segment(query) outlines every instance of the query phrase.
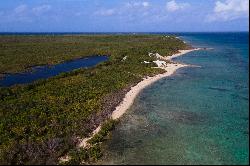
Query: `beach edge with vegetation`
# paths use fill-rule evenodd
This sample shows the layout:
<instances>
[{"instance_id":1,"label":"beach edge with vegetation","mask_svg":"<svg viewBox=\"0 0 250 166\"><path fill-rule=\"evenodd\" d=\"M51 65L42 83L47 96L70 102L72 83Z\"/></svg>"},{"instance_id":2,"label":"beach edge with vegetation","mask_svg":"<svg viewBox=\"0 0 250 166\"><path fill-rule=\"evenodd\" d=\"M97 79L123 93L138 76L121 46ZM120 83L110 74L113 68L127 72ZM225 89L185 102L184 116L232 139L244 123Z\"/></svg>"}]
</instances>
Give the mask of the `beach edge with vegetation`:
<instances>
[{"instance_id":1,"label":"beach edge with vegetation","mask_svg":"<svg viewBox=\"0 0 250 166\"><path fill-rule=\"evenodd\" d=\"M190 52L200 50L200 48L189 48L191 49L184 50L180 50L176 53L170 56L165 57L163 56L157 57L160 59L168 61L167 65L163 67L158 67L160 68L164 70L165 70L165 72L161 74L157 74L153 76L143 78L140 82L135 85L130 87L130 89L124 96L120 101L118 107L117 105L109 118L105 121L100 124L90 135L91 136L81 139L79 139L79 143L77 147L78 151L78 156L72 156L66 155L61 157L59 160L60 163L74 164L78 164L80 163L85 164L85 161L81 161L79 157L81 153L80 151L85 151L85 153L90 149L94 147L97 145L102 143L108 135L110 131L114 129L116 124L119 120L133 104L136 98L142 90L153 84L161 79L171 76L179 69L185 67L192 67L192 65L178 63L171 60L174 58L178 58L176 57L182 56ZM102 156L101 151L101 149L98 150L100 154L97 156L101 157Z\"/></svg>"},{"instance_id":2,"label":"beach edge with vegetation","mask_svg":"<svg viewBox=\"0 0 250 166\"><path fill-rule=\"evenodd\" d=\"M69 163L79 163L83 161L90 162L95 161L101 157L101 150L98 143L103 141L111 129L115 127L116 120L110 119L113 112L123 99L126 94L143 79L147 77L152 77L156 75L165 73L164 67L170 66L169 61L161 58L180 52L177 50L191 49L191 47L179 39L174 36L150 35L84 35L82 36L12 36L2 37L2 57L4 64L1 70L6 70L10 65L14 71L24 68L23 59L17 58L18 56L28 58L28 66L35 65L39 58L43 58L44 62L58 62L58 58L63 59L68 54L73 53L79 57L78 53L98 55L110 55L108 61L100 64L93 68L75 70L71 72L63 73L57 76L41 80L25 85L18 85L0 89L1 133L1 163L6 164L10 163L17 164L55 164L59 162L59 159L68 154L75 159ZM89 142L95 145L87 149L82 148L80 145L83 138L87 138L103 123L101 131ZM65 55L53 57L53 53L60 53L60 51ZM43 51L38 55L35 54L40 50ZM25 53L29 53L29 56L25 57ZM17 62L10 60L14 58ZM33 65L31 59L35 60ZM18 66L11 66L16 63ZM62 48L58 50L53 50L57 48Z\"/></svg>"}]
</instances>

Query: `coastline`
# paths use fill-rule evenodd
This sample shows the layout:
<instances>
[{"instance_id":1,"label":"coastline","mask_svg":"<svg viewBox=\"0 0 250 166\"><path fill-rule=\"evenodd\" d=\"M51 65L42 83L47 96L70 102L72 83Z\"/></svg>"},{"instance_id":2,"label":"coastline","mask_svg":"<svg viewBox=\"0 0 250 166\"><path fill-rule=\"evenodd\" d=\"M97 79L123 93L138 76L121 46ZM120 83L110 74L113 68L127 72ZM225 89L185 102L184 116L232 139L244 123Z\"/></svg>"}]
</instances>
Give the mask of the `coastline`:
<instances>
[{"instance_id":1,"label":"coastline","mask_svg":"<svg viewBox=\"0 0 250 166\"><path fill-rule=\"evenodd\" d=\"M167 60L171 62L167 64L167 67L160 67L166 71L165 73L156 75L152 77L149 77L145 78L135 86L131 87L131 89L125 96L122 102L116 107L115 111L113 111L111 118L115 120L120 118L130 107L133 103L138 94L146 87L163 78L166 77L170 76L176 71L180 68L185 67L192 66L190 65L182 64L174 62L174 64L172 60L172 59L183 55L193 51L200 50L200 48L193 48L195 49L183 50L179 50L179 53L173 54L174 55L163 57L165 56L161 56L160 59Z\"/></svg>"},{"instance_id":2,"label":"coastline","mask_svg":"<svg viewBox=\"0 0 250 166\"><path fill-rule=\"evenodd\" d=\"M248 85L249 77L248 34L239 32L199 33L178 32L170 33L166 32L152 33L129 34L91 34L79 37L74 34L67 38L62 35L38 35L2 36L3 63L0 67L2 71L22 69L27 63L32 66L37 63L55 61L59 63L60 59L70 59L80 55L109 55L109 60L90 68L81 68L81 61L71 64L78 69L59 74L52 78L46 79L41 79L37 82L25 83L12 86L2 86L0 93L1 99L0 104L2 116L1 125L1 164L61 164L65 165L130 164L156 164L215 163L247 164L249 153L248 145L249 129L249 104ZM1 81L9 74L3 71L0 75L0 84L5 81ZM220 132L227 128L234 129L227 132ZM62 70L66 70L67 66L61 65ZM219 146L214 149L215 141ZM66 156L63 163L59 160ZM181 35L179 39L174 35ZM187 149L188 153L182 150ZM17 58L21 56L25 59ZM193 147L203 147L198 149Z\"/></svg>"},{"instance_id":3,"label":"coastline","mask_svg":"<svg viewBox=\"0 0 250 166\"><path fill-rule=\"evenodd\" d=\"M152 77L149 77L145 78L135 86L133 87L131 87L131 89L125 96L122 102L116 107L115 111L113 111L111 118L115 120L120 118L132 105L134 101L137 96L143 89L157 81L165 77L170 76L177 70L180 68L185 67L189 66L188 65L180 64L176 64L170 63L172 64L167 64L167 67L161 68L167 71L165 73L156 75Z\"/></svg>"},{"instance_id":4,"label":"coastline","mask_svg":"<svg viewBox=\"0 0 250 166\"><path fill-rule=\"evenodd\" d=\"M146 87L161 79L172 75L176 71L181 68L191 66L191 65L182 64L178 63L172 61L172 59L193 51L200 50L200 48L192 48L194 49L183 50L179 50L179 53L177 53L167 57L161 56L160 59L170 61L170 63L168 63L166 67L156 67L158 68L165 69L163 70L167 71L162 74L158 74L154 76L145 78L136 85L132 87L131 88L125 95L125 96L118 106L114 110L111 115L111 119L116 120L120 118L130 107L133 103L138 94ZM90 137L79 139L79 142L78 147L81 148L87 148L91 145L87 142L91 139L97 134L98 134L101 129L101 124L92 132ZM62 161L67 161L64 159L69 158L65 156L60 159Z\"/></svg>"},{"instance_id":5,"label":"coastline","mask_svg":"<svg viewBox=\"0 0 250 166\"><path fill-rule=\"evenodd\" d=\"M193 48L195 49L183 50L179 50L179 53L173 54L172 56L162 57L162 59L166 60L170 60L170 61L174 58L181 56L193 51L201 50L201 48Z\"/></svg>"}]
</instances>

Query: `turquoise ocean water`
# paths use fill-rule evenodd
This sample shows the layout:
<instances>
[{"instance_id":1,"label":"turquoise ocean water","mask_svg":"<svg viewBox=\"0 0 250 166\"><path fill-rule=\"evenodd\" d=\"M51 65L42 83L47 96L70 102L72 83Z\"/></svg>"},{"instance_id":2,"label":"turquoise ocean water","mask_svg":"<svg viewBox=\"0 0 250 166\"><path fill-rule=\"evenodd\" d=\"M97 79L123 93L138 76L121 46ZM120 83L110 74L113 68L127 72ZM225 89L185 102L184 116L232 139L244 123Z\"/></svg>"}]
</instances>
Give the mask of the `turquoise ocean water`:
<instances>
[{"instance_id":1,"label":"turquoise ocean water","mask_svg":"<svg viewBox=\"0 0 250 166\"><path fill-rule=\"evenodd\" d=\"M103 144L104 148L104 155L101 161L102 164L248 164L249 160L249 111L248 113L249 105L249 42L248 44L249 33L184 33L178 35L187 42L191 44L195 47L208 47L214 49L208 50L202 50L189 53L184 56L176 58L175 61L201 66L199 67L191 67L179 69L175 74L170 77L161 80L150 86L142 91L135 101L133 105L121 119L120 123L112 133L112 138L108 140Z\"/></svg>"}]
</instances>

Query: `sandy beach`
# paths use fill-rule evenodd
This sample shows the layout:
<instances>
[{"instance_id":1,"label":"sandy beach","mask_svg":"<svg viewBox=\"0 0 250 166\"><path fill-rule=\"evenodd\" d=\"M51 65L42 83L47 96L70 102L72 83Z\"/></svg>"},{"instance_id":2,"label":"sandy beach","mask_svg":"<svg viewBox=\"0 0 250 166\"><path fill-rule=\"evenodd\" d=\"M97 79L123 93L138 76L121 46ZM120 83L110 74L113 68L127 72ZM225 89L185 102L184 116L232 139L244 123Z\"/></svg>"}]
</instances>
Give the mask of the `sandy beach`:
<instances>
[{"instance_id":1,"label":"sandy beach","mask_svg":"<svg viewBox=\"0 0 250 166\"><path fill-rule=\"evenodd\" d=\"M179 53L174 54L171 56L163 57L164 60L172 60L174 58L181 56L190 52L199 50L202 48L193 48L195 49L185 50L179 50Z\"/></svg>"},{"instance_id":2,"label":"sandy beach","mask_svg":"<svg viewBox=\"0 0 250 166\"><path fill-rule=\"evenodd\" d=\"M131 87L131 89L125 96L123 100L116 108L113 112L111 116L111 118L115 120L120 118L130 107L133 103L135 99L142 89L163 78L171 75L177 70L180 68L190 66L188 65L176 63L168 63L166 67L161 67L161 68L167 71L165 73L156 75L152 77L149 77L145 78L135 86ZM88 147L88 143L87 141L91 139L96 134L100 131L101 127L101 125L93 131L90 137L82 139L80 139L80 144L79 142L78 147L84 147L82 148ZM172 56L164 57L162 55L161 59L171 61L172 59L190 52L193 51L199 50L199 48L194 48L196 49L184 50L179 50L179 53L173 54Z\"/></svg>"},{"instance_id":3,"label":"sandy beach","mask_svg":"<svg viewBox=\"0 0 250 166\"><path fill-rule=\"evenodd\" d=\"M116 119L120 118L133 103L136 97L142 89L161 79L162 78L172 75L177 69L188 66L188 65L181 64L177 63L178 64L169 63L168 62L167 67L163 67L161 68L167 71L165 73L156 75L156 76L145 78L135 86L131 88L131 89L125 96L123 100L119 106L117 107L116 107L115 111L113 111L112 115L112 119ZM166 56L168 57L161 56L160 58L162 59L171 61L172 59L190 52L195 51L200 49L198 48L193 48L195 49L185 50L179 50L179 53L174 54L171 56Z\"/></svg>"},{"instance_id":4,"label":"sandy beach","mask_svg":"<svg viewBox=\"0 0 250 166\"><path fill-rule=\"evenodd\" d=\"M135 86L131 87L130 91L128 91L123 99L123 101L116 107L115 111L112 112L111 118L115 120L119 119L126 111L130 108L138 94L146 87L159 80L165 77L171 76L175 71L183 67L191 66L193 65L189 65L177 63L172 61L172 59L185 54L193 51L200 50L200 48L193 48L195 49L183 50L179 50L179 53L174 54L171 56L160 56L159 59L170 61L170 63L168 63L166 67L156 67L159 68L163 69L166 71L165 73L156 75L152 77L147 77L145 78ZM101 130L101 125L99 125L91 134L91 136L86 138L79 138L79 141L78 148L87 148L91 146L88 142L91 139ZM60 158L59 157L60 162L64 162L69 161L70 157L70 156L67 155Z\"/></svg>"},{"instance_id":5,"label":"sandy beach","mask_svg":"<svg viewBox=\"0 0 250 166\"><path fill-rule=\"evenodd\" d=\"M176 70L182 67L189 66L187 65L179 64L175 64L171 63L173 64L167 64L167 67L161 68L167 71L166 72L162 74L158 74L158 75L152 77L148 77L143 80L136 85L137 86L132 87L130 91L126 94L122 102L121 103L115 110L112 114L112 119L116 119L120 118L133 103L136 97L140 92L141 90L162 78L172 75Z\"/></svg>"}]
</instances>

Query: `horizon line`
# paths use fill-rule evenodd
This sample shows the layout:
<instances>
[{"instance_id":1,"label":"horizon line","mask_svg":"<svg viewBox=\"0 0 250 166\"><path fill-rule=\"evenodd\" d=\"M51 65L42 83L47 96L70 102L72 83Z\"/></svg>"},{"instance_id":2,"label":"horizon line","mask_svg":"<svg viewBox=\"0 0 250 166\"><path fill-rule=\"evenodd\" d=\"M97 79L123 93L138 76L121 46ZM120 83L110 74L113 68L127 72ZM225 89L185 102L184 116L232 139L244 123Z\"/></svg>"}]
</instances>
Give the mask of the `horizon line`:
<instances>
[{"instance_id":1,"label":"horizon line","mask_svg":"<svg viewBox=\"0 0 250 166\"><path fill-rule=\"evenodd\" d=\"M83 32L79 31L72 31L74 32L66 31L44 31L40 32L36 31L32 32L31 30L31 32L27 31L16 32L12 31L8 32L7 31L5 32L0 32L0 33L4 34L2 33L220 33L227 32L225 33L230 32L250 32L248 31L159 31L155 32L149 31L117 31L111 32L107 31L103 32L99 31L85 31L87 32L81 31Z\"/></svg>"},{"instance_id":2,"label":"horizon line","mask_svg":"<svg viewBox=\"0 0 250 166\"><path fill-rule=\"evenodd\" d=\"M249 30L236 30L234 31L39 31L41 32L37 31L0 31L0 33L163 33L161 32L168 33L173 33L186 32L190 33L189 32L193 33L191 32L249 32Z\"/></svg>"}]
</instances>

